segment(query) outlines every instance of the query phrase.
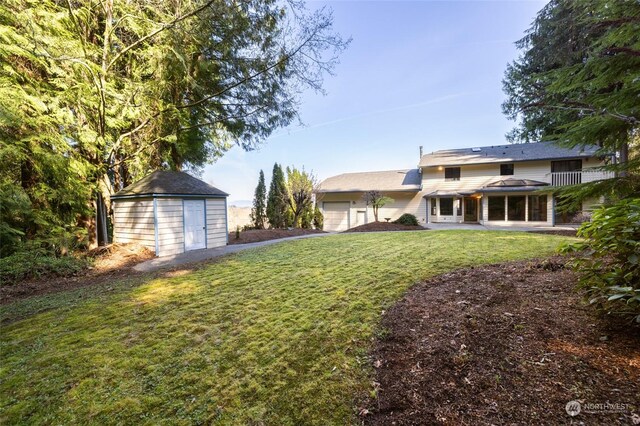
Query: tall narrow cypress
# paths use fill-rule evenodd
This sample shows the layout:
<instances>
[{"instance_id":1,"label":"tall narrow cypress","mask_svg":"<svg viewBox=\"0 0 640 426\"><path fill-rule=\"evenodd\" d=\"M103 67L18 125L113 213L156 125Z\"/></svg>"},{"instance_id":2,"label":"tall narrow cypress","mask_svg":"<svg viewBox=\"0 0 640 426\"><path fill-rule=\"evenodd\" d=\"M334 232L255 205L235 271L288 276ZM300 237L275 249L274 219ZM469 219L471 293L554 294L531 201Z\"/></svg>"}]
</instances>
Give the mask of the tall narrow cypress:
<instances>
[{"instance_id":1,"label":"tall narrow cypress","mask_svg":"<svg viewBox=\"0 0 640 426\"><path fill-rule=\"evenodd\" d=\"M281 167L277 162L274 165L271 183L267 200L266 214L271 228L283 228L286 224L287 200L288 196L284 173Z\"/></svg>"},{"instance_id":2,"label":"tall narrow cypress","mask_svg":"<svg viewBox=\"0 0 640 426\"><path fill-rule=\"evenodd\" d=\"M253 207L251 213L251 218L253 225L256 229L264 229L265 225L266 217L266 190L264 173L261 169L260 171L258 184L255 190L254 198L253 203Z\"/></svg>"}]
</instances>

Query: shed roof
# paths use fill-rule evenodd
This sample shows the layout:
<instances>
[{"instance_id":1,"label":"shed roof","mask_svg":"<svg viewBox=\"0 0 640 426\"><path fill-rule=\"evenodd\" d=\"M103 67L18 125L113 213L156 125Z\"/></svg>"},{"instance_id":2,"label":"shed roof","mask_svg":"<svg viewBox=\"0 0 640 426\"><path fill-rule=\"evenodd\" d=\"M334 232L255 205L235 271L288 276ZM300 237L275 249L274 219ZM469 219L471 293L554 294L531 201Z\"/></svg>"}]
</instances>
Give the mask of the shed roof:
<instances>
[{"instance_id":1,"label":"shed roof","mask_svg":"<svg viewBox=\"0 0 640 426\"><path fill-rule=\"evenodd\" d=\"M146 196L191 196L214 197L226 197L228 194L184 172L174 171L156 171L137 181L111 196L111 199L128 198L134 198Z\"/></svg>"},{"instance_id":2,"label":"shed roof","mask_svg":"<svg viewBox=\"0 0 640 426\"><path fill-rule=\"evenodd\" d=\"M540 142L536 143L528 143L490 146L473 148L442 150L421 156L419 167L426 167L452 165L462 165L495 163L561 159L593 157L599 154L599 147L594 145L583 147L567 148L559 146L553 142Z\"/></svg>"},{"instance_id":3,"label":"shed roof","mask_svg":"<svg viewBox=\"0 0 640 426\"><path fill-rule=\"evenodd\" d=\"M370 172L348 173L342 174L325 179L320 185L317 192L321 193L338 192L360 192L369 191L400 192L409 191L416 192L421 190L421 175L419 169L405 170L378 171Z\"/></svg>"}]
</instances>

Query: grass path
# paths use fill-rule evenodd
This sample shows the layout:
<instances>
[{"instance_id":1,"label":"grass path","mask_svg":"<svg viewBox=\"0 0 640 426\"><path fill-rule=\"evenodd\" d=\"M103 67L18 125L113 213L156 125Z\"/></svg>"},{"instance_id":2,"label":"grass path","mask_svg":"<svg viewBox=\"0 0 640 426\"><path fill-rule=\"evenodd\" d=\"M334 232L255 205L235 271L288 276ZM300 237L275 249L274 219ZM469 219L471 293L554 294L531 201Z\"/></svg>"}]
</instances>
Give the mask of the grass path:
<instances>
[{"instance_id":1,"label":"grass path","mask_svg":"<svg viewBox=\"0 0 640 426\"><path fill-rule=\"evenodd\" d=\"M371 389L367 352L382 310L399 298L411 284L430 276L475 263L490 263L548 255L567 237L509 232L431 231L419 232L340 235L296 241L239 253L197 270L169 278L158 278L108 294L100 293L69 308L69 300L59 299L60 307L2 327L0 354L0 423L59 424L79 423L124 424L345 424L355 420L355 400Z\"/></svg>"}]
</instances>

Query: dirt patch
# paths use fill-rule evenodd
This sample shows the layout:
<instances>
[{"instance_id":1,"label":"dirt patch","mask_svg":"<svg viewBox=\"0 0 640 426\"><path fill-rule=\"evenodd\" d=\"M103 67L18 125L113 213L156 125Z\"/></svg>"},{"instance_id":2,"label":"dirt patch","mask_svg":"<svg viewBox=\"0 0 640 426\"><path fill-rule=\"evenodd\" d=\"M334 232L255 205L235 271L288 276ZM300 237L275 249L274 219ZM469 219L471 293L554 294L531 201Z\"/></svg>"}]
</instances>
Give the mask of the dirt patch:
<instances>
[{"instance_id":1,"label":"dirt patch","mask_svg":"<svg viewBox=\"0 0 640 426\"><path fill-rule=\"evenodd\" d=\"M65 277L47 276L21 282L14 285L0 287L0 304L5 304L36 295L44 294L104 283L104 282L136 274L132 267L139 263L154 258L154 253L145 247L135 244L113 244L92 250L87 255L94 258L93 266L73 276Z\"/></svg>"},{"instance_id":2,"label":"dirt patch","mask_svg":"<svg viewBox=\"0 0 640 426\"><path fill-rule=\"evenodd\" d=\"M311 234L324 233L324 231L312 229L301 229L296 228L292 229L270 229L254 230L240 231L240 239L236 238L236 232L229 232L228 245L251 243L284 238L305 235Z\"/></svg>"},{"instance_id":3,"label":"dirt patch","mask_svg":"<svg viewBox=\"0 0 640 426\"><path fill-rule=\"evenodd\" d=\"M544 261L518 262L459 270L434 278L411 289L401 301L384 314L382 324L386 334L378 340L372 356L379 396L365 405L365 424L374 425L444 424L457 425L493 424L562 424L574 421L583 424L632 424L632 416L640 414L640 330L621 327L594 316L592 310L581 303L580 297L574 290L575 274L564 268L564 258L558 257ZM618 404L619 412L586 411L585 404L607 404ZM583 403L583 411L572 419L564 408L572 399Z\"/></svg>"},{"instance_id":4,"label":"dirt patch","mask_svg":"<svg viewBox=\"0 0 640 426\"><path fill-rule=\"evenodd\" d=\"M415 231L426 230L428 229L421 226L405 225L389 222L373 222L366 224L351 228L343 232L371 232L394 231Z\"/></svg>"}]
</instances>

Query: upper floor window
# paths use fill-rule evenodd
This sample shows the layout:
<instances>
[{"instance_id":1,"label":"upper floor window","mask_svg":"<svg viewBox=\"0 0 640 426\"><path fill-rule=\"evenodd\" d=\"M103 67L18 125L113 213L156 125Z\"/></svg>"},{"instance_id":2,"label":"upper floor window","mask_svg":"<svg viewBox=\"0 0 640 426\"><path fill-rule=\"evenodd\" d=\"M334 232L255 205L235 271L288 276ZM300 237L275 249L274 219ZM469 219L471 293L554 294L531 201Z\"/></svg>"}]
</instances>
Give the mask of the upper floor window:
<instances>
[{"instance_id":1,"label":"upper floor window","mask_svg":"<svg viewBox=\"0 0 640 426\"><path fill-rule=\"evenodd\" d=\"M508 164L501 164L500 167L500 174L501 176L510 175L514 175L514 164L512 163Z\"/></svg>"},{"instance_id":2,"label":"upper floor window","mask_svg":"<svg viewBox=\"0 0 640 426\"><path fill-rule=\"evenodd\" d=\"M445 169L445 180L460 180L460 167L448 167L446 168Z\"/></svg>"},{"instance_id":3,"label":"upper floor window","mask_svg":"<svg viewBox=\"0 0 640 426\"><path fill-rule=\"evenodd\" d=\"M573 160L553 161L551 163L551 172L555 173L558 172L565 172L582 171L582 159L577 160Z\"/></svg>"}]
</instances>

